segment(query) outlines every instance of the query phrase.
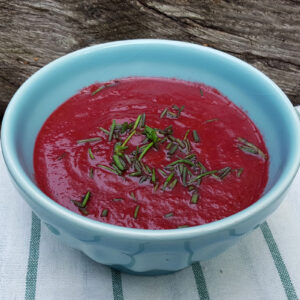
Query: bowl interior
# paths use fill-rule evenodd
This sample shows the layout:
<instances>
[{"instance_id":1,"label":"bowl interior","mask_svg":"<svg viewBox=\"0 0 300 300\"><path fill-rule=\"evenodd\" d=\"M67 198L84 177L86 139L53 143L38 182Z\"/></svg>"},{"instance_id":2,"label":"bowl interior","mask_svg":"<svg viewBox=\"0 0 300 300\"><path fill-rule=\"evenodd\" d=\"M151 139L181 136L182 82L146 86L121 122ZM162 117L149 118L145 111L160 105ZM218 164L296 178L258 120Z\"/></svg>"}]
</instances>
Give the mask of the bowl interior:
<instances>
[{"instance_id":1,"label":"bowl interior","mask_svg":"<svg viewBox=\"0 0 300 300\"><path fill-rule=\"evenodd\" d=\"M43 68L26 81L15 95L8 108L6 117L9 123L9 132L4 133L10 137L4 140L8 143L7 148L10 152L11 159L15 160L15 164L20 166L34 183L33 164L33 150L36 137L43 123L55 108L81 89L93 83L124 77L135 76L167 77L200 82L214 87L245 111L255 123L263 134L270 156L270 166L269 179L265 192L269 191L278 180L288 172L293 162L298 141L295 141L295 127L291 121L291 117L295 117L292 112L293 108L286 97L274 83L255 69L235 58L218 51L205 47L179 42L152 40L135 40L131 41L117 42L95 46L78 51L57 60Z\"/></svg>"}]
</instances>

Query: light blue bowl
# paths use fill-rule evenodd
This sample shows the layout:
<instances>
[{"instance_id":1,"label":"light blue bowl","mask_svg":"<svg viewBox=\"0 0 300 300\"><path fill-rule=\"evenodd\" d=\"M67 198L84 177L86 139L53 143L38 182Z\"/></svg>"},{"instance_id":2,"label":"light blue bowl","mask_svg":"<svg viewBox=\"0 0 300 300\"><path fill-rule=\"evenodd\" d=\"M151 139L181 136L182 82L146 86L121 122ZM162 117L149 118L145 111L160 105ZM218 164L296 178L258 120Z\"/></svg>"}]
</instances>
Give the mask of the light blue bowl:
<instances>
[{"instance_id":1,"label":"light blue bowl","mask_svg":"<svg viewBox=\"0 0 300 300\"><path fill-rule=\"evenodd\" d=\"M96 261L129 272L141 274L161 274L182 269L197 261L208 259L222 252L233 244L242 236L259 226L280 204L297 171L300 160L300 131L298 119L294 109L285 95L271 80L254 68L242 61L219 51L189 43L161 40L131 40L102 44L83 49L60 58L38 71L23 84L13 97L6 111L2 125L1 140L5 162L18 190L34 211L57 237L70 246L80 250ZM145 230L125 228L94 221L70 211L48 198L35 184L33 166L33 150L36 137L41 126L54 109L82 88L98 81L104 81L127 76L144 76L169 77L201 82L216 88L246 111L262 132L270 154L270 169L268 183L263 196L254 204L243 211L222 220L205 225L182 229L170 230Z\"/></svg>"}]
</instances>

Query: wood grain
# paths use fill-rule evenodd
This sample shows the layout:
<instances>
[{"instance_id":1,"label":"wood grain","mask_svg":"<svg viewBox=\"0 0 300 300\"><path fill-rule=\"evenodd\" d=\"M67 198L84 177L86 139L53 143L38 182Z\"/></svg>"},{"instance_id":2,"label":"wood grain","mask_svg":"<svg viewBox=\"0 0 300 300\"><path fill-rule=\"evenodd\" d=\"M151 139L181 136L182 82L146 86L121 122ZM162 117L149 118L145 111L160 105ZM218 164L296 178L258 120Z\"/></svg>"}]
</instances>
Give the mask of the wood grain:
<instances>
[{"instance_id":1,"label":"wood grain","mask_svg":"<svg viewBox=\"0 0 300 300\"><path fill-rule=\"evenodd\" d=\"M59 0L14 0L8 1L0 0L0 119L8 102L16 90L30 75L49 62L60 56L80 48L107 41L138 38L161 38L182 40L205 45L221 50L243 59L262 71L275 81L283 90L294 104L300 104L300 0L226 0L162 0L134 0L130 1L112 0L67 1Z\"/></svg>"}]
</instances>

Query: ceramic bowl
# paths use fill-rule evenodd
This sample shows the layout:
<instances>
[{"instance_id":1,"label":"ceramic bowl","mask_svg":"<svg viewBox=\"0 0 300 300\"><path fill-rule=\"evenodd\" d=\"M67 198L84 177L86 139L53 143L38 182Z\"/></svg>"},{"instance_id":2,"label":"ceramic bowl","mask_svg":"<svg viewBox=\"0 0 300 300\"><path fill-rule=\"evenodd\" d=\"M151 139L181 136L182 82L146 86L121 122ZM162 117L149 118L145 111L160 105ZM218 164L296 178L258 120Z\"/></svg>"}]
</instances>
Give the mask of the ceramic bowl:
<instances>
[{"instance_id":1,"label":"ceramic bowl","mask_svg":"<svg viewBox=\"0 0 300 300\"><path fill-rule=\"evenodd\" d=\"M59 239L68 245L81 251L97 262L108 265L121 270L138 274L163 274L182 269L197 261L205 260L219 254L235 243L243 236L259 226L280 204L297 171L300 160L300 131L298 119L293 107L283 92L266 76L248 64L232 56L210 48L184 42L146 39L112 42L85 48L62 57L45 66L28 79L19 89L10 102L2 122L1 141L3 154L7 167L16 187L35 213ZM168 77L200 82L216 88L247 113L263 134L270 156L269 179L263 195L257 202L241 212L216 222L188 228L169 230L145 230L120 227L95 221L69 211L46 196L35 184L33 165L33 150L36 137L46 118L62 103L82 88L94 83L129 76L143 76Z\"/></svg>"}]
</instances>

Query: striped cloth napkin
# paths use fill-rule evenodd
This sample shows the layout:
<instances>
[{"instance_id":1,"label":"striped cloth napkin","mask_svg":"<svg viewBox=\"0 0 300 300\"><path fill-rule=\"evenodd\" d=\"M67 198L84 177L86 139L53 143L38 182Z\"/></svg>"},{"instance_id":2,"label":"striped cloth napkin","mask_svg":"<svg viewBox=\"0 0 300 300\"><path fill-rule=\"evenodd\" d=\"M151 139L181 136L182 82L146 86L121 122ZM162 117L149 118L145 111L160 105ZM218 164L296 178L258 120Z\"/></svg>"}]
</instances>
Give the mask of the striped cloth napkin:
<instances>
[{"instance_id":1,"label":"striped cloth napkin","mask_svg":"<svg viewBox=\"0 0 300 300\"><path fill-rule=\"evenodd\" d=\"M244 299L260 299L264 300L275 299L298 299L300 293L300 171L298 174L284 202L274 214L256 230L244 238L233 247L217 257L194 265L188 268L173 274L164 276L142 277L121 273L108 267L94 262L80 252L64 245L53 236L17 193L10 180L1 153L0 158L0 229L0 300L23 299L54 299L69 300L86 299L112 299L116 300L129 299L143 300L172 299L218 299L223 300Z\"/></svg>"}]
</instances>

